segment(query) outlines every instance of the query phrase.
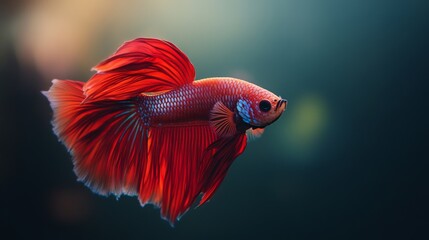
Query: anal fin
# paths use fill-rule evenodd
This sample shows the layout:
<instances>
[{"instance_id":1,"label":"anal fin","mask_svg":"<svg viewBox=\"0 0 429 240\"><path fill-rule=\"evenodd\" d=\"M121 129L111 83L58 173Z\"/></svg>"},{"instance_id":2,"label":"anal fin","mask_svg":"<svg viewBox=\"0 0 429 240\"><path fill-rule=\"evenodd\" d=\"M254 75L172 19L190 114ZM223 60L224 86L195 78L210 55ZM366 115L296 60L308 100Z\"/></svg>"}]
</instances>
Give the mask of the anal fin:
<instances>
[{"instance_id":1,"label":"anal fin","mask_svg":"<svg viewBox=\"0 0 429 240\"><path fill-rule=\"evenodd\" d=\"M201 175L199 169L206 164L202 161L205 149L216 140L216 135L211 127L206 123L198 122L200 123L192 123L188 126L184 125L165 125L161 127L154 127L149 130L148 149L148 155L145 165L147 166L143 177L140 181L138 191L139 199L142 204L152 203L161 207L161 213L162 217L167 219L172 224L189 209L192 204L201 192L201 183L205 177Z\"/></svg>"},{"instance_id":2,"label":"anal fin","mask_svg":"<svg viewBox=\"0 0 429 240\"><path fill-rule=\"evenodd\" d=\"M227 171L237 157L243 153L247 144L247 138L246 134L238 134L231 137L225 138L221 138L214 142L206 149L203 161L206 165L202 170L202 174L206 180L202 186L201 190L204 194L200 201L199 206L203 204L209 200L213 195L223 180L226 175Z\"/></svg>"}]
</instances>

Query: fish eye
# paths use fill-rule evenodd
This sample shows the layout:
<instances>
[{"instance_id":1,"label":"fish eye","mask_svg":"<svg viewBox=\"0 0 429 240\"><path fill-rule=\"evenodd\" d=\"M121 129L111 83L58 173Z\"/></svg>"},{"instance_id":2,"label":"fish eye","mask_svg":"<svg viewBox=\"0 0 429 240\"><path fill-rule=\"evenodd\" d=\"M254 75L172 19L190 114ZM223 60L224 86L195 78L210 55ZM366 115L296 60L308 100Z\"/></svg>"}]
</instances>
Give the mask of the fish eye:
<instances>
[{"instance_id":1,"label":"fish eye","mask_svg":"<svg viewBox=\"0 0 429 240\"><path fill-rule=\"evenodd\" d=\"M269 101L265 100L263 100L259 103L259 107L262 112L267 112L271 109L271 105Z\"/></svg>"}]
</instances>

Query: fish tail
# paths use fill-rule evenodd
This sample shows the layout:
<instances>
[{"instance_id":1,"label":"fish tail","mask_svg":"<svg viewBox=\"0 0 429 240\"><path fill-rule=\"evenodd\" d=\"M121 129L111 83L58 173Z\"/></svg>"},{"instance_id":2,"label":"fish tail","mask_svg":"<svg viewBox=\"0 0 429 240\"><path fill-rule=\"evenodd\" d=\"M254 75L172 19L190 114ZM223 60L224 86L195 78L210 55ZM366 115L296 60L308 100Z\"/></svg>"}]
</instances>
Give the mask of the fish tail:
<instances>
[{"instance_id":1,"label":"fish tail","mask_svg":"<svg viewBox=\"0 0 429 240\"><path fill-rule=\"evenodd\" d=\"M54 79L49 91L41 92L49 99L53 113L53 129L58 138L67 148L73 157L74 170L79 180L83 182L94 191L100 194L105 195L112 193L119 195L123 192L132 195L136 194L136 186L134 178L138 178L139 160L144 161L146 154L146 134L143 134L145 130L140 124L135 103L129 100L115 101L104 101L89 103L83 103L85 96L83 92L84 82L68 80L60 80ZM140 147L131 147L138 143Z\"/></svg>"}]
</instances>

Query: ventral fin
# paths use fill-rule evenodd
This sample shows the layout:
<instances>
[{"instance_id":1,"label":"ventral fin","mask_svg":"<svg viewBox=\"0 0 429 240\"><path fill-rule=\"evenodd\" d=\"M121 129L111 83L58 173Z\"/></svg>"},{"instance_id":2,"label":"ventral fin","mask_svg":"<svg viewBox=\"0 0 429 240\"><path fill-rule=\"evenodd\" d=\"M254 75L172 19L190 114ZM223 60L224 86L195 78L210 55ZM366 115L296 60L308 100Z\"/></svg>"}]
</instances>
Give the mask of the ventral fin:
<instances>
[{"instance_id":1,"label":"ventral fin","mask_svg":"<svg viewBox=\"0 0 429 240\"><path fill-rule=\"evenodd\" d=\"M210 123L211 125L215 130L218 136L223 137L229 137L235 135L237 132L236 125L234 121L234 113L220 101L218 101L214 106L210 114Z\"/></svg>"},{"instance_id":2,"label":"ventral fin","mask_svg":"<svg viewBox=\"0 0 429 240\"><path fill-rule=\"evenodd\" d=\"M145 92L155 92L171 90L185 84L193 81L195 77L195 71L193 66L185 54L173 44L167 41L157 39L145 38L138 38L131 41L126 42L111 56L97 65L92 69L97 71L84 86L85 102L92 102L106 100L125 100L136 96Z\"/></svg>"},{"instance_id":3,"label":"ventral fin","mask_svg":"<svg viewBox=\"0 0 429 240\"><path fill-rule=\"evenodd\" d=\"M264 128L248 128L250 129L246 130L246 134L249 140L255 140L260 137L261 137L265 130Z\"/></svg>"}]
</instances>

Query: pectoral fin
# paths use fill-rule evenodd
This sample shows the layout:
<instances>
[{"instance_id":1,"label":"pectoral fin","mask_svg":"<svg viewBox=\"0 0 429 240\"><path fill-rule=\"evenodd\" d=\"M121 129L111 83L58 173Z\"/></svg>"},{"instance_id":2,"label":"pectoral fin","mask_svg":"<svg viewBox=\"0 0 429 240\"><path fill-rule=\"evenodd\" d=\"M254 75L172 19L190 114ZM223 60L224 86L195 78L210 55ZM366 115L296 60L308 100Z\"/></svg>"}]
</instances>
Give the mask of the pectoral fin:
<instances>
[{"instance_id":1,"label":"pectoral fin","mask_svg":"<svg viewBox=\"0 0 429 240\"><path fill-rule=\"evenodd\" d=\"M211 125L215 130L218 136L223 137L229 137L235 135L237 132L236 124L234 120L234 113L220 101L214 105L214 106L210 114L210 123Z\"/></svg>"}]
</instances>

